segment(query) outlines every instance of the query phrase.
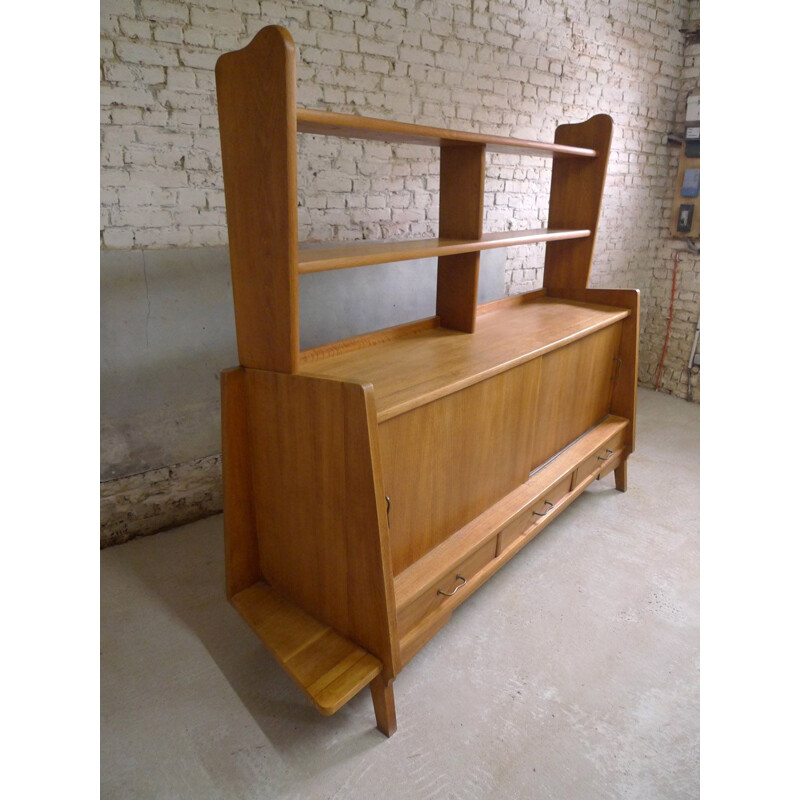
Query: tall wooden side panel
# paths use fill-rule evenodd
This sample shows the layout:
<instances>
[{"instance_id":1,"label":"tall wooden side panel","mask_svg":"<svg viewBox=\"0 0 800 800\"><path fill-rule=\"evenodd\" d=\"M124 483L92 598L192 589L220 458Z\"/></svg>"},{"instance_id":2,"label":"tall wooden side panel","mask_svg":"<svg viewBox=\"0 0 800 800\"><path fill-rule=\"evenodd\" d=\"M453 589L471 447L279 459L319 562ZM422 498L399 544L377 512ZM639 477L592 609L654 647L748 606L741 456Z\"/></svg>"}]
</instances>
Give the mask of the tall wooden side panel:
<instances>
[{"instance_id":1,"label":"tall wooden side panel","mask_svg":"<svg viewBox=\"0 0 800 800\"><path fill-rule=\"evenodd\" d=\"M598 153L594 159L555 158L553 162L548 227L552 229L591 229L590 237L572 240L551 242L546 244L545 265L543 281L544 288L583 288L588 285L605 180L613 126L610 116L604 114L595 116L582 123L557 126L554 141L559 144L592 148Z\"/></svg>"},{"instance_id":2,"label":"tall wooden side panel","mask_svg":"<svg viewBox=\"0 0 800 800\"><path fill-rule=\"evenodd\" d=\"M286 372L296 372L299 354L297 251L297 206L295 49L287 30L273 26L262 29L244 49L220 56L216 66L217 97L239 361L243 366Z\"/></svg>"},{"instance_id":3,"label":"tall wooden side panel","mask_svg":"<svg viewBox=\"0 0 800 800\"><path fill-rule=\"evenodd\" d=\"M388 542L387 521L377 447L377 425L372 386L256 370L246 370L247 408L254 505L260 571L267 583L300 607L383 661L386 677L393 677L398 668L395 601Z\"/></svg>"}]
</instances>

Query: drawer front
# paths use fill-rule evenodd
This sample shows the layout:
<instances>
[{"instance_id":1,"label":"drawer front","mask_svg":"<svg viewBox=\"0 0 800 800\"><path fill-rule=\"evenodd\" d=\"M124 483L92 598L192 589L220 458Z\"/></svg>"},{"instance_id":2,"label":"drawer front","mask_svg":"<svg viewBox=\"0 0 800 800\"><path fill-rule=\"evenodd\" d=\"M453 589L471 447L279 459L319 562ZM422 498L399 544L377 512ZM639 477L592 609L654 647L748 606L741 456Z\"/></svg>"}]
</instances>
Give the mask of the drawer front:
<instances>
[{"instance_id":1,"label":"drawer front","mask_svg":"<svg viewBox=\"0 0 800 800\"><path fill-rule=\"evenodd\" d=\"M619 455L624 448L626 431L622 430L609 439L608 441L598 448L576 468L573 488L594 473L599 473L606 462Z\"/></svg>"},{"instance_id":2,"label":"drawer front","mask_svg":"<svg viewBox=\"0 0 800 800\"><path fill-rule=\"evenodd\" d=\"M498 535L498 541L497 554L499 555L504 550L513 542L525 533L534 523L530 510L527 510L510 522Z\"/></svg>"},{"instance_id":3,"label":"drawer front","mask_svg":"<svg viewBox=\"0 0 800 800\"><path fill-rule=\"evenodd\" d=\"M507 547L532 527L543 523L552 509L568 494L571 488L572 472L560 481L549 488L540 500L530 506L525 512L515 519L500 532L498 542L498 555Z\"/></svg>"},{"instance_id":4,"label":"drawer front","mask_svg":"<svg viewBox=\"0 0 800 800\"><path fill-rule=\"evenodd\" d=\"M398 629L401 637L409 631L427 616L441 607L443 603L452 597L456 597L463 586L494 558L497 546L496 537L492 537L477 551L444 576L433 586L404 608L398 611Z\"/></svg>"}]
</instances>

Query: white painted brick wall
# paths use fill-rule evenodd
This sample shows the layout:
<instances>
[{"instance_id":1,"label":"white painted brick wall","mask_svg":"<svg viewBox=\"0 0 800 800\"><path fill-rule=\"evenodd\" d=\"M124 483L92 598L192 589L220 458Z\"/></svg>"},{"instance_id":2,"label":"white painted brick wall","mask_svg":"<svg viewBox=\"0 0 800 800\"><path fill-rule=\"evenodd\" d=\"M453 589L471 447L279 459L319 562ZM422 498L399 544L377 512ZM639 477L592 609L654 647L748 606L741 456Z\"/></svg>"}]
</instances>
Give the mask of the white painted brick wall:
<instances>
[{"instance_id":1,"label":"white painted brick wall","mask_svg":"<svg viewBox=\"0 0 800 800\"><path fill-rule=\"evenodd\" d=\"M686 250L680 241L672 240L666 234L652 243L649 274L645 274L644 295L648 307L647 324L642 326L640 353L640 380L649 385L654 385L663 352L663 365L660 383L660 390L700 401L699 368L689 369L689 362L700 312L700 257ZM685 48L683 61L681 65L679 98L674 129L678 133L682 133L685 121L686 98L700 90L699 71L700 43L689 43ZM667 191L669 201L665 212L668 225L671 221L671 201L676 188L678 151L670 149L670 185ZM677 254L678 264L672 322L667 349L664 354L664 342L667 335L674 260ZM688 23L699 24L699 9L697 3L691 2Z\"/></svg>"},{"instance_id":2,"label":"white painted brick wall","mask_svg":"<svg viewBox=\"0 0 800 800\"><path fill-rule=\"evenodd\" d=\"M699 52L691 55L679 30L700 17L698 0L370 0L198 0L101 0L101 119L102 246L110 248L193 247L227 243L213 69L219 54L245 45L264 25L281 24L290 31L297 45L298 102L305 106L550 141L558 123L579 121L601 111L613 115L615 128L592 284L643 288L643 379L651 375L661 322L649 333L651 313L660 319L661 274L670 267L673 243L668 230L678 154L665 144L666 134L679 128L688 87L699 83ZM436 235L438 223L438 168L434 149L299 136L299 220L301 240L345 240ZM494 155L487 168L486 220L489 231L546 225L550 173L547 161ZM510 292L528 290L541 284L544 247L528 246L510 249L506 280Z\"/></svg>"}]
</instances>

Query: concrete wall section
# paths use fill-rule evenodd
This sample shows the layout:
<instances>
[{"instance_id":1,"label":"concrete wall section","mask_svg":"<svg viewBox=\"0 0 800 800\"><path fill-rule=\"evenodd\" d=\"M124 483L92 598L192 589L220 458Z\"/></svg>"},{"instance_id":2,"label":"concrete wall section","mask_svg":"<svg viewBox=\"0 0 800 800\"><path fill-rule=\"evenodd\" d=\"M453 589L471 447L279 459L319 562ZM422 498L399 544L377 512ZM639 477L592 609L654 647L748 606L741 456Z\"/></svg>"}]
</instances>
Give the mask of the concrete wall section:
<instances>
[{"instance_id":1,"label":"concrete wall section","mask_svg":"<svg viewBox=\"0 0 800 800\"><path fill-rule=\"evenodd\" d=\"M122 541L134 534L152 532L220 510L219 469L220 436L219 370L238 364L228 251L225 247L178 250L101 251L101 480L103 541ZM435 312L436 259L420 260L300 276L300 344L304 348L430 316ZM505 249L483 252L478 296L482 303L504 296Z\"/></svg>"},{"instance_id":2,"label":"concrete wall section","mask_svg":"<svg viewBox=\"0 0 800 800\"><path fill-rule=\"evenodd\" d=\"M227 248L198 248L190 250L104 251L101 255L101 480L105 480L219 453L219 370L237 363Z\"/></svg>"}]
</instances>

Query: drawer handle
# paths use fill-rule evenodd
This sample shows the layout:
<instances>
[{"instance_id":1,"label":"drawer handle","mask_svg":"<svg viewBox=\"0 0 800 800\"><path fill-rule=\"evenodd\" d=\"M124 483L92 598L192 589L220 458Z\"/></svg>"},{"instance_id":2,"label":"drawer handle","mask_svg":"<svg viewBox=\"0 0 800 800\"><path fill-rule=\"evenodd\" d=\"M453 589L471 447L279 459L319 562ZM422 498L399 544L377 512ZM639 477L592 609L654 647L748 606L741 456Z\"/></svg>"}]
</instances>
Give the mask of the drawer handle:
<instances>
[{"instance_id":1,"label":"drawer handle","mask_svg":"<svg viewBox=\"0 0 800 800\"><path fill-rule=\"evenodd\" d=\"M604 461L609 459L613 454L613 450L607 448L605 452L609 455L605 457L598 455L597 458Z\"/></svg>"},{"instance_id":2,"label":"drawer handle","mask_svg":"<svg viewBox=\"0 0 800 800\"><path fill-rule=\"evenodd\" d=\"M467 579L457 573L456 579L464 582L460 584L451 592L446 592L439 589L436 593L449 597L455 595L458 590L463 587L467 583Z\"/></svg>"},{"instance_id":3,"label":"drawer handle","mask_svg":"<svg viewBox=\"0 0 800 800\"><path fill-rule=\"evenodd\" d=\"M544 512L536 512L535 510L531 513L535 516L543 517L546 516L550 509L554 508L554 504L549 501L544 501L545 505L550 507L551 508Z\"/></svg>"}]
</instances>

